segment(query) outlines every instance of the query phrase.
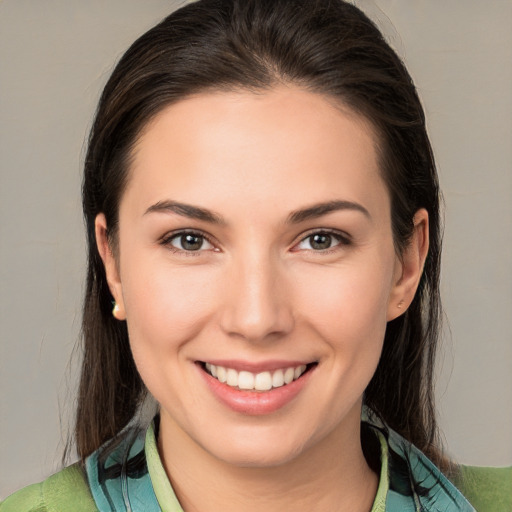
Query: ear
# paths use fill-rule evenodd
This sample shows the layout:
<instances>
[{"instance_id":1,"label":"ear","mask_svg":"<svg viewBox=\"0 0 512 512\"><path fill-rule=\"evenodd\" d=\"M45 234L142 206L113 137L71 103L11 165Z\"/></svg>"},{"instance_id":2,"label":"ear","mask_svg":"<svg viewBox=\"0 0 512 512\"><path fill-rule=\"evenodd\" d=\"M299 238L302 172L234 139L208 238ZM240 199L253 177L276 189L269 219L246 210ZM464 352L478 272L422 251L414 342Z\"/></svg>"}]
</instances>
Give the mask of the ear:
<instances>
[{"instance_id":1,"label":"ear","mask_svg":"<svg viewBox=\"0 0 512 512\"><path fill-rule=\"evenodd\" d=\"M115 301L115 307L113 310L114 317L119 320L125 320L126 316L123 297L121 281L118 268L118 263L112 251L107 234L107 222L104 214L101 213L96 216L95 223L95 233L98 250L104 266L107 280L110 291Z\"/></svg>"},{"instance_id":2,"label":"ear","mask_svg":"<svg viewBox=\"0 0 512 512\"><path fill-rule=\"evenodd\" d=\"M421 209L416 212L413 220L414 224L414 230L411 238L407 246L401 256L397 256L394 275L394 284L389 298L387 318L388 321L395 319L407 310L413 300L421 278L429 246L429 232L428 213L425 209Z\"/></svg>"}]
</instances>

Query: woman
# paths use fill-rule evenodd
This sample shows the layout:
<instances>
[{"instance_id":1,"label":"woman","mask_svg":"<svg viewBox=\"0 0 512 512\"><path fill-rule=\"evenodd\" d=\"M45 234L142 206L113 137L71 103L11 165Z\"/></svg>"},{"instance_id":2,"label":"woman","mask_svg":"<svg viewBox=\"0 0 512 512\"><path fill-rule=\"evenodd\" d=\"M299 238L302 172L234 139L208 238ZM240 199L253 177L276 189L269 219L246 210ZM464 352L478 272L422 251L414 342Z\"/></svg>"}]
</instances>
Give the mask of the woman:
<instances>
[{"instance_id":1,"label":"woman","mask_svg":"<svg viewBox=\"0 0 512 512\"><path fill-rule=\"evenodd\" d=\"M76 442L82 463L68 468L42 484L19 492L1 506L5 510L287 510L299 505L306 510L474 510L441 470L455 475L438 444L432 393L432 377L440 310L438 295L440 243L438 182L421 106L407 71L370 21L357 8L340 1L201 1L182 8L137 40L120 62L104 90L90 138L84 176L83 201L88 230L89 264L83 323L84 357L76 423ZM135 420L148 392L159 403L159 413L148 429Z\"/></svg>"}]
</instances>

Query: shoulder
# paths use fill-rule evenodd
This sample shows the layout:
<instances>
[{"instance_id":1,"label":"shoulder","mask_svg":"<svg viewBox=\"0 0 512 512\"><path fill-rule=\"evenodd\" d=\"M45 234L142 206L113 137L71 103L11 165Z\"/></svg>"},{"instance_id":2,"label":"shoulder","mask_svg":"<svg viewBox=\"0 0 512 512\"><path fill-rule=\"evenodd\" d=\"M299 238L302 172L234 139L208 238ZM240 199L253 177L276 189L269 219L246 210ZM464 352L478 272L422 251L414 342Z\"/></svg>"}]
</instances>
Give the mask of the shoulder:
<instances>
[{"instance_id":1,"label":"shoulder","mask_svg":"<svg viewBox=\"0 0 512 512\"><path fill-rule=\"evenodd\" d=\"M77 463L70 466L53 475L41 483L31 485L16 492L0 503L0 512L65 512L69 511L76 512L98 512L90 492L85 473L81 465Z\"/></svg>"},{"instance_id":2,"label":"shoulder","mask_svg":"<svg viewBox=\"0 0 512 512\"><path fill-rule=\"evenodd\" d=\"M462 493L479 512L510 512L512 509L512 467L495 468L491 467L460 466L459 471L453 481Z\"/></svg>"},{"instance_id":3,"label":"shoulder","mask_svg":"<svg viewBox=\"0 0 512 512\"><path fill-rule=\"evenodd\" d=\"M5 501L0 502L0 512L13 512L17 511L24 512L46 512L47 508L45 507L42 492L42 483L41 483L28 486L16 492L5 499Z\"/></svg>"}]
</instances>

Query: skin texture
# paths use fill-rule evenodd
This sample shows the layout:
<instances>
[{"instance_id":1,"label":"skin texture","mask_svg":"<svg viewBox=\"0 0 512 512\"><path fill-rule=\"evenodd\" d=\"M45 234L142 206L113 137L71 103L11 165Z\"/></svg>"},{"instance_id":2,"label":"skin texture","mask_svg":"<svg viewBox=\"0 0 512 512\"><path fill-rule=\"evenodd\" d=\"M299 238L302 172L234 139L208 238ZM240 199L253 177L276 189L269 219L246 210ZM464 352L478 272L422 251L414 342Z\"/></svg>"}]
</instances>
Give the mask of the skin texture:
<instances>
[{"instance_id":1,"label":"skin texture","mask_svg":"<svg viewBox=\"0 0 512 512\"><path fill-rule=\"evenodd\" d=\"M361 450L359 425L363 393L378 364L387 322L406 310L416 291L428 248L428 217L424 209L416 213L414 235L407 250L399 257L395 252L391 230L389 194L378 170L373 129L363 119L322 96L291 86L280 86L265 92L212 92L192 97L166 108L146 128L135 147L128 185L120 203L118 253L114 256L107 242L105 217L100 214L96 222L98 246L106 268L110 288L118 306L116 318L127 321L133 356L144 382L161 407L160 454L181 503L186 510L289 510L298 505L306 510L370 510L379 480L367 465ZM296 397L269 414L247 414L232 410L211 393L198 363L220 360L262 365L274 361L316 363ZM334 201L350 202L351 206L292 223L287 221L294 212ZM220 222L192 218L161 205L169 200L213 211ZM206 239L196 238L198 250L184 251L180 230L192 230ZM330 232L332 237L325 250L314 245L311 234Z\"/></svg>"}]
</instances>

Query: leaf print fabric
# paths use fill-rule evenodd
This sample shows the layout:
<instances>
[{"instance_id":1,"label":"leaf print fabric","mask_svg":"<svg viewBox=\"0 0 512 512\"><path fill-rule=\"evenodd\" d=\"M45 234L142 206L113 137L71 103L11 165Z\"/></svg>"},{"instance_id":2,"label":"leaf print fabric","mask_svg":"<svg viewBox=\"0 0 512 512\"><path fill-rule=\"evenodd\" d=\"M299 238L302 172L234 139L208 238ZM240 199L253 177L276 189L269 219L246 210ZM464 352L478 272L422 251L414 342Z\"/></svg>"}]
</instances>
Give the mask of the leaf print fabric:
<instances>
[{"instance_id":1,"label":"leaf print fabric","mask_svg":"<svg viewBox=\"0 0 512 512\"><path fill-rule=\"evenodd\" d=\"M107 443L88 458L86 462L86 470L90 488L98 509L104 512L182 512L181 506L164 504L161 508L156 496L168 495L175 496L167 479L161 475L153 479L148 468L147 453L152 457L158 457L154 429L158 430L158 415L148 429L139 427L128 427L113 441ZM384 472L390 485L385 490L385 512L476 512L458 490L424 454L398 434L379 421L371 411L363 410L362 429L372 432L379 442L371 443L372 449L381 452L372 454L387 465ZM155 493L154 484L170 486L165 492ZM371 512L381 511L382 507L376 503ZM159 471L164 471L161 464L157 464ZM147 449L148 442L152 444L151 449ZM174 497L173 503L179 504Z\"/></svg>"}]
</instances>

